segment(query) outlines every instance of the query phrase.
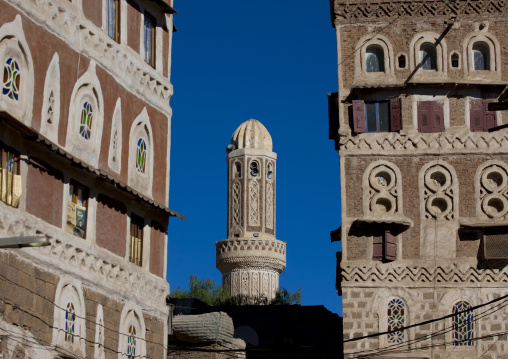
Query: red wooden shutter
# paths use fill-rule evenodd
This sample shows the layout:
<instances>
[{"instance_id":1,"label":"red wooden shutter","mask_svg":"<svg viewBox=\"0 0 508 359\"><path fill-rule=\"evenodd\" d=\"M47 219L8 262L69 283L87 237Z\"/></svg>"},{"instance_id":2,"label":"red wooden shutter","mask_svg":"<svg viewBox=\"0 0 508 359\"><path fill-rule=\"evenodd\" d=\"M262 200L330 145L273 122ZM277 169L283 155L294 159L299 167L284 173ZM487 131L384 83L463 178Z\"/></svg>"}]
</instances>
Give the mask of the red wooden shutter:
<instances>
[{"instance_id":1,"label":"red wooden shutter","mask_svg":"<svg viewBox=\"0 0 508 359\"><path fill-rule=\"evenodd\" d=\"M379 261L383 259L383 237L381 236L374 236L373 239L373 260L379 260Z\"/></svg>"},{"instance_id":2,"label":"red wooden shutter","mask_svg":"<svg viewBox=\"0 0 508 359\"><path fill-rule=\"evenodd\" d=\"M484 129L484 110L482 101L478 100L471 100L470 105L470 130L473 132L479 131L483 131Z\"/></svg>"},{"instance_id":3,"label":"red wooden shutter","mask_svg":"<svg viewBox=\"0 0 508 359\"><path fill-rule=\"evenodd\" d=\"M431 116L432 120L432 128L431 132L442 132L445 130L444 123L444 113L443 104L435 101L436 102L432 102L432 112Z\"/></svg>"},{"instance_id":4,"label":"red wooden shutter","mask_svg":"<svg viewBox=\"0 0 508 359\"><path fill-rule=\"evenodd\" d=\"M353 110L354 132L359 133L365 133L366 131L365 105L363 100L353 100L352 102Z\"/></svg>"},{"instance_id":5,"label":"red wooden shutter","mask_svg":"<svg viewBox=\"0 0 508 359\"><path fill-rule=\"evenodd\" d=\"M426 133L432 132L431 129L431 120L432 101L420 101L422 102L418 102L417 108L417 112L418 128L419 132Z\"/></svg>"},{"instance_id":6,"label":"red wooden shutter","mask_svg":"<svg viewBox=\"0 0 508 359\"><path fill-rule=\"evenodd\" d=\"M397 237L392 234L391 234L389 230L385 231L385 244L384 242L385 250L385 260L393 261L396 260L397 254Z\"/></svg>"},{"instance_id":7,"label":"red wooden shutter","mask_svg":"<svg viewBox=\"0 0 508 359\"><path fill-rule=\"evenodd\" d=\"M491 100L483 100L482 102L482 106L484 109L484 131L488 131L489 129L497 126L497 121L496 112L494 111L489 111L488 108L488 104L493 101Z\"/></svg>"},{"instance_id":8,"label":"red wooden shutter","mask_svg":"<svg viewBox=\"0 0 508 359\"><path fill-rule=\"evenodd\" d=\"M391 122L390 124L391 126L390 131L394 132L395 131L399 131L402 129L401 110L401 100L400 98L390 99L390 118Z\"/></svg>"}]
</instances>

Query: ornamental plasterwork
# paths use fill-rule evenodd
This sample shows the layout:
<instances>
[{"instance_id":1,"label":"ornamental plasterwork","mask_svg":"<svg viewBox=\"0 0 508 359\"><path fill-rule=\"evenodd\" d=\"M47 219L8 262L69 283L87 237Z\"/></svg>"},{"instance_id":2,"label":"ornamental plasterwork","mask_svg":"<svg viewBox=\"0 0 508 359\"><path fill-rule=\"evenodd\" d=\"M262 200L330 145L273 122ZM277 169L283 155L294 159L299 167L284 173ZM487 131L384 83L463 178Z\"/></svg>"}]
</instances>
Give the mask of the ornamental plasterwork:
<instances>
[{"instance_id":1,"label":"ornamental plasterwork","mask_svg":"<svg viewBox=\"0 0 508 359\"><path fill-rule=\"evenodd\" d=\"M439 153L488 153L492 152L499 153L508 153L508 133L505 131L499 131L491 133L483 132L470 132L468 128L464 130L455 130L449 133L413 133L409 134L387 133L363 134L354 136L350 135L340 135L340 152L346 154L379 154L380 149L385 154L390 155L392 154L403 155Z\"/></svg>"},{"instance_id":2,"label":"ornamental plasterwork","mask_svg":"<svg viewBox=\"0 0 508 359\"><path fill-rule=\"evenodd\" d=\"M363 180L364 192L363 202L364 210L367 215L382 215L402 213L402 191L400 170L392 163L385 161L376 161L368 166L365 171Z\"/></svg>"},{"instance_id":3,"label":"ornamental plasterwork","mask_svg":"<svg viewBox=\"0 0 508 359\"><path fill-rule=\"evenodd\" d=\"M421 198L424 209L422 213L425 219L452 220L457 219L457 201L458 189L456 177L452 169L444 162L435 161L424 166L420 174L420 186Z\"/></svg>"},{"instance_id":4,"label":"ornamental plasterwork","mask_svg":"<svg viewBox=\"0 0 508 359\"><path fill-rule=\"evenodd\" d=\"M30 14L30 18L42 26L49 29L52 33L59 37L77 52L85 55L95 60L110 73L114 76L117 81L127 88L143 97L146 101L168 116L170 113L169 100L173 93L173 87L169 80L156 72L151 66L145 63L141 56L133 56L133 50L117 43L103 31L86 19L75 15L75 6L68 1L44 0L35 1L13 0L9 2L24 12Z\"/></svg>"},{"instance_id":5,"label":"ornamental plasterwork","mask_svg":"<svg viewBox=\"0 0 508 359\"><path fill-rule=\"evenodd\" d=\"M456 263L448 261L444 261L435 267L429 267L424 263L415 263L413 260L411 263L395 265L389 264L341 265L342 286L357 286L360 282L364 287L370 284L389 283L413 283L433 285L438 284L455 285L461 287L466 283L470 284L477 283L482 283L487 286L490 282L493 286L499 286L499 283L508 283L508 268L496 269L478 269L473 261L462 263Z\"/></svg>"},{"instance_id":6,"label":"ornamental plasterwork","mask_svg":"<svg viewBox=\"0 0 508 359\"><path fill-rule=\"evenodd\" d=\"M34 264L43 266L45 270L56 270L60 273L67 273L81 280L85 287L88 283L93 283L95 289L110 292L110 288L114 288L119 297L128 298L143 303L146 309L158 315L164 315L160 308L166 308L163 304L165 296L169 293L168 283L164 279L159 278L143 269L136 266L88 241L78 240L74 237L67 238L67 234L51 225L44 222L31 215L10 209L3 205L0 215L0 233L4 236L15 236L46 235L50 240L52 245L45 247L40 247L36 252L20 250L19 254Z\"/></svg>"},{"instance_id":7,"label":"ornamental plasterwork","mask_svg":"<svg viewBox=\"0 0 508 359\"><path fill-rule=\"evenodd\" d=\"M500 161L488 161L488 162L479 167L476 178L476 185L477 189L476 194L477 202L477 212L481 217L496 220L506 220L508 216L508 174L507 165Z\"/></svg>"},{"instance_id":8,"label":"ornamental plasterwork","mask_svg":"<svg viewBox=\"0 0 508 359\"><path fill-rule=\"evenodd\" d=\"M368 20L389 19L399 17L419 17L442 16L465 15L481 15L488 14L492 15L501 14L508 12L508 2L505 0L486 0L482 1L474 0L458 0L454 1L444 0L404 0L378 1L380 0L345 1L335 0L334 10L335 12L335 17L343 21L351 22L368 19Z\"/></svg>"}]
</instances>

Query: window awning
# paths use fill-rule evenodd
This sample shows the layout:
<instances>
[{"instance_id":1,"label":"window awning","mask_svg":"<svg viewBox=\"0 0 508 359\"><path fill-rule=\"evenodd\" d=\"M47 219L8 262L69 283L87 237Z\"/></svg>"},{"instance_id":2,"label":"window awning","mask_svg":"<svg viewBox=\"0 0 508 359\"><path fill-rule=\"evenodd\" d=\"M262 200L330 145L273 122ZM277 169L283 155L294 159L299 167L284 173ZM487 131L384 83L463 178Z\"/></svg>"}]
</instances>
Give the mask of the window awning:
<instances>
[{"instance_id":1,"label":"window awning","mask_svg":"<svg viewBox=\"0 0 508 359\"><path fill-rule=\"evenodd\" d=\"M499 221L473 217L466 218L468 217L465 218L460 218L459 223L461 227L480 228L499 227L508 226L508 221Z\"/></svg>"},{"instance_id":2,"label":"window awning","mask_svg":"<svg viewBox=\"0 0 508 359\"><path fill-rule=\"evenodd\" d=\"M400 215L385 215L381 216L368 216L356 218L353 223L363 224L361 223L368 223L389 224L396 224L404 226L408 228L412 228L414 226L414 222L410 218Z\"/></svg>"}]
</instances>

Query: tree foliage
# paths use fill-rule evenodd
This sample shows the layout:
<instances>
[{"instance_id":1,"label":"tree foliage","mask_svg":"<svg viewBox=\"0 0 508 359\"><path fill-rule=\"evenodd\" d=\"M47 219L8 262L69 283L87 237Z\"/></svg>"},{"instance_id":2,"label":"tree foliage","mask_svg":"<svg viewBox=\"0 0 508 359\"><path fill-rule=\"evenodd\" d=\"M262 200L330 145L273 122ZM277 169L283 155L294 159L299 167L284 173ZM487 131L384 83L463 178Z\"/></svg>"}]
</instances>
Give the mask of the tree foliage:
<instances>
[{"instance_id":1,"label":"tree foliage","mask_svg":"<svg viewBox=\"0 0 508 359\"><path fill-rule=\"evenodd\" d=\"M227 306L250 305L289 305L300 304L302 297L302 288L298 289L296 292L292 293L281 287L277 292L275 297L271 302L267 298L261 297L252 299L245 296L239 296L231 297L228 285L215 285L214 281L210 279L200 279L195 275L190 275L189 290L183 290L179 287L175 290L171 291L170 297L179 299L194 298L199 300L211 306Z\"/></svg>"}]
</instances>

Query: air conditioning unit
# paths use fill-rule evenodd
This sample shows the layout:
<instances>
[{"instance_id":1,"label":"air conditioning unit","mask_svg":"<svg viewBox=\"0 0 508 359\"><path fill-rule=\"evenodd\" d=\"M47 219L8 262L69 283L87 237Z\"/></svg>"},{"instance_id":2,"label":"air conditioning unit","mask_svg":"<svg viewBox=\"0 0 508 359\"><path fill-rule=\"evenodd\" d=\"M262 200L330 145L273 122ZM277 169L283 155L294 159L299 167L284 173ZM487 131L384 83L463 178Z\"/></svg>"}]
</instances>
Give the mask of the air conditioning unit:
<instances>
[{"instance_id":1,"label":"air conditioning unit","mask_svg":"<svg viewBox=\"0 0 508 359\"><path fill-rule=\"evenodd\" d=\"M491 234L487 233L484 235L484 239L483 243L484 247L484 258L487 260L508 260L508 228L503 231L497 231Z\"/></svg>"}]
</instances>

